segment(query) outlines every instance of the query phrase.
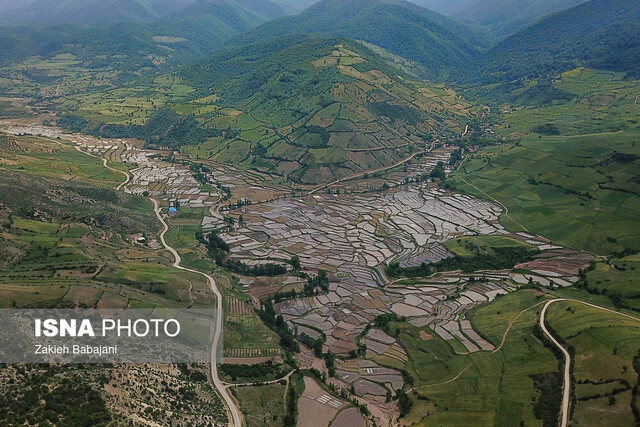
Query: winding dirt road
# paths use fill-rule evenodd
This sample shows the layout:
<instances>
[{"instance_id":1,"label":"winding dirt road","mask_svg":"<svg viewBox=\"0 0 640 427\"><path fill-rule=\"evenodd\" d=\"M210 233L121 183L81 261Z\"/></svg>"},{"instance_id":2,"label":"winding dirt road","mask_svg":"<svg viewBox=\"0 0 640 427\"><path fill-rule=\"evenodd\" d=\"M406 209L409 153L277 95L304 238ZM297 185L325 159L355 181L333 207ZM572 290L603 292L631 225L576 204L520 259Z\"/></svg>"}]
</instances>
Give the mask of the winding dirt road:
<instances>
[{"instance_id":1,"label":"winding dirt road","mask_svg":"<svg viewBox=\"0 0 640 427\"><path fill-rule=\"evenodd\" d=\"M164 248L170 252L174 258L173 267L180 270L187 271L201 275L206 278L210 288L216 297L217 305L217 310L216 327L212 343L211 362L211 374L214 385L225 402L225 404L232 416L233 422L228 424L238 427L242 427L242 417L240 412L237 407L235 402L228 392L226 387L219 378L217 370L217 357L216 350L220 341L222 331L223 317L222 296L218 289L215 281L211 275L202 272L180 266L182 260L178 252L172 247L168 245L164 237L169 228L161 214L159 203L155 198L149 198L152 202L154 206L154 212L158 220L162 225L163 229L160 234L159 238ZM126 176L126 180L114 189L119 190L130 181L131 175L127 172L110 167L108 163L107 159L94 155L82 150L77 146L73 146L77 151L94 158L102 160L103 166L108 169L122 174Z\"/></svg>"},{"instance_id":2,"label":"winding dirt road","mask_svg":"<svg viewBox=\"0 0 640 427\"><path fill-rule=\"evenodd\" d=\"M79 146L75 145L73 146L77 151L81 153L102 161L104 167L107 169L125 176L126 180L118 185L115 189L117 192L131 180L131 176L128 172L114 168L108 165L108 162L106 158L100 157L87 152L82 150Z\"/></svg>"},{"instance_id":3,"label":"winding dirt road","mask_svg":"<svg viewBox=\"0 0 640 427\"><path fill-rule=\"evenodd\" d=\"M215 387L223 398L233 417L233 425L237 427L241 427L242 425L240 412L237 407L233 399L222 382L219 378L217 370L217 356L216 351L222 332L223 316L222 297L212 276L208 274L181 266L181 258L178 252L174 248L167 244L164 237L169 228L161 214L158 201L154 198L150 198L154 205L154 211L157 218L164 227L159 236L161 242L165 249L169 251L173 256L175 260L172 265L174 268L202 275L206 278L211 289L216 297L217 305L217 311L216 328L212 342L211 365L211 374Z\"/></svg>"},{"instance_id":4,"label":"winding dirt road","mask_svg":"<svg viewBox=\"0 0 640 427\"><path fill-rule=\"evenodd\" d=\"M509 323L503 335L500 345L490 352L485 354L485 355L493 354L501 350L505 343L508 335L514 323L526 312L544 303L544 300L527 308L523 310L514 317ZM438 383L430 384L425 385L411 388L410 391L421 388L426 388L435 386L444 385L455 381L459 379L463 373L467 371L469 368L475 364L475 362L471 362L460 371L457 375L450 379L446 381Z\"/></svg>"}]
</instances>

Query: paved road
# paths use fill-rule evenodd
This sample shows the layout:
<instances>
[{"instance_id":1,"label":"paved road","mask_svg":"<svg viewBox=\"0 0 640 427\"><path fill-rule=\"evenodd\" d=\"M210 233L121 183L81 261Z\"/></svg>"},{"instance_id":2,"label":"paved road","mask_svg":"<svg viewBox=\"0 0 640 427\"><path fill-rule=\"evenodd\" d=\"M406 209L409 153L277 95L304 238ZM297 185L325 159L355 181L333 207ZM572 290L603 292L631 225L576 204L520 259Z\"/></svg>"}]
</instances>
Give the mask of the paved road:
<instances>
[{"instance_id":1,"label":"paved road","mask_svg":"<svg viewBox=\"0 0 640 427\"><path fill-rule=\"evenodd\" d=\"M216 388L222 397L232 415L233 423L229 424L238 427L242 427L241 415L234 401L219 378L217 370L217 356L216 351L221 336L223 321L223 316L222 297L212 276L199 271L187 268L181 266L181 258L178 252L172 247L167 244L164 237L169 228L161 215L159 203L156 199L150 198L154 206L154 211L157 218L162 225L163 229L159 236L161 242L165 249L170 251L174 258L173 268L191 272L204 276L207 280L209 285L216 298L217 304L217 312L216 327L212 343L211 364L211 371L212 379ZM120 189L132 179L129 173L108 166L107 159L99 157L81 150L78 146L73 146L77 151L97 159L101 159L105 168L126 175L126 180L116 187L116 191Z\"/></svg>"},{"instance_id":2,"label":"paved road","mask_svg":"<svg viewBox=\"0 0 640 427\"><path fill-rule=\"evenodd\" d=\"M546 336L561 350L565 357L563 390L562 407L562 416L561 427L566 427L568 424L568 420L571 384L570 371L570 356L568 352L555 338L547 329L544 321L546 312L549 306L554 303L560 301L565 301L565 299L555 299L547 302L544 306L541 312L540 317L539 324Z\"/></svg>"},{"instance_id":3,"label":"paved road","mask_svg":"<svg viewBox=\"0 0 640 427\"><path fill-rule=\"evenodd\" d=\"M561 427L565 427L568 425L569 417L569 408L571 383L570 372L570 356L568 352L549 332L544 324L544 320L547 309L553 303L561 301L568 301L582 304L603 311L615 314L640 322L640 319L636 317L579 300L559 298L547 302L542 309L539 323L545 334L563 353L565 357L564 382L563 387L562 414L562 420Z\"/></svg>"},{"instance_id":4,"label":"paved road","mask_svg":"<svg viewBox=\"0 0 640 427\"><path fill-rule=\"evenodd\" d=\"M161 215L158 200L151 198L156 216L163 226L163 229L159 236L162 244L173 256L175 260L172 266L177 269L192 272L206 277L209 285L216 297L217 305L217 314L216 327L212 344L211 363L211 374L215 387L223 398L232 415L234 427L242 427L241 415L233 399L222 382L219 378L217 370L217 356L216 351L221 336L223 321L223 316L222 297L212 276L199 271L187 268L181 266L181 258L177 251L166 243L164 236L168 230L168 226Z\"/></svg>"}]
</instances>

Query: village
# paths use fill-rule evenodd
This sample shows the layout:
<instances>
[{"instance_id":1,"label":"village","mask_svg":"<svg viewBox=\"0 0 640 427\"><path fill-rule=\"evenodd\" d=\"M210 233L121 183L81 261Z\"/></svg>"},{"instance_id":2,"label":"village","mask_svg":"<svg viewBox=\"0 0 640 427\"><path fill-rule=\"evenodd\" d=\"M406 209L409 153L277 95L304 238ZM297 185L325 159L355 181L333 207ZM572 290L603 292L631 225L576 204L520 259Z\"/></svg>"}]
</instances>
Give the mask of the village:
<instances>
[{"instance_id":1,"label":"village","mask_svg":"<svg viewBox=\"0 0 640 427\"><path fill-rule=\"evenodd\" d=\"M465 315L472 308L531 283L547 286L567 286L578 281L578 271L591 261L592 257L563 248L530 233L509 233L498 221L503 208L491 202L445 190L431 180L405 179L426 175L441 162L447 165L453 148L441 147L383 178L388 185L372 185L365 180L344 183L315 192L293 192L275 177L208 162L207 187L195 177L189 161L169 153L146 150L139 142L122 139L101 139L34 124L3 123L8 133L38 135L72 142L77 150L103 160L108 168L110 162L130 165L130 169L122 171L128 178L119 188L128 193L159 198L166 217L179 216L182 208L203 208L207 210L200 223L204 232L216 231L230 247L229 258L251 266L276 263L291 269L287 261L297 255L304 273L313 275L325 270L330 280L328 291L311 296L285 299L274 306L294 334L323 340L322 352L337 355L335 384L345 389L351 388L374 405L384 406L388 391L403 388L404 380L401 370L389 366L400 366L407 361L407 354L396 338L371 325L379 315L393 314L417 327L427 326L461 354L493 350L494 346L477 333ZM404 267L413 267L454 256L444 243L465 236L503 236L531 245L542 252L534 260L513 269L467 273L456 271L410 281L388 278L384 268L392 262ZM262 299L290 290L301 290L306 280L287 273L279 282L250 276L239 278L246 294L258 308ZM316 358L311 358L308 367L327 368ZM231 228L224 216L236 218Z\"/></svg>"}]
</instances>

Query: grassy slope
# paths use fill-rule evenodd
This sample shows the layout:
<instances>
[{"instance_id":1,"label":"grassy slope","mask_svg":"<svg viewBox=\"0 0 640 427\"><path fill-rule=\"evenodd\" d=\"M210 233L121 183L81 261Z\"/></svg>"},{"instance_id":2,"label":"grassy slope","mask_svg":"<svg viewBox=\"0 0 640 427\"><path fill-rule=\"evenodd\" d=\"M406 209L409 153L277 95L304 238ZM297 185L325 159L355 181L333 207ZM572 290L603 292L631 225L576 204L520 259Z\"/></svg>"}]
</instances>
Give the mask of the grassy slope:
<instances>
[{"instance_id":1,"label":"grassy slope","mask_svg":"<svg viewBox=\"0 0 640 427\"><path fill-rule=\"evenodd\" d=\"M495 255L493 248L497 248L510 247L508 248L525 247L531 249L535 249L533 246L521 241L501 236L468 236L449 240L445 243L445 247L454 254L462 256L472 256L480 254L485 255Z\"/></svg>"},{"instance_id":2,"label":"grassy slope","mask_svg":"<svg viewBox=\"0 0 640 427\"><path fill-rule=\"evenodd\" d=\"M533 309L525 313L513 324L503 348L494 354L483 352L466 355L457 355L450 346L427 328L422 329L434 337L424 341L419 334L420 329L404 324L392 325L400 328L400 340L408 351L409 361L405 367L415 379L415 389L420 396L429 400L436 407L429 413L418 414L423 402L412 395L416 404L408 419L426 425L467 425L472 419L474 425L518 425L522 420L528 425L540 425L533 415L532 402L539 396L529 375L556 371L557 362L551 353L537 340L531 336L537 310ZM532 291L521 291L501 298L496 301L477 310L473 318L474 327L490 341L496 345L500 343L509 322L523 310L544 301L544 297ZM457 375L471 362L470 367L454 382L442 384Z\"/></svg>"},{"instance_id":3,"label":"grassy slope","mask_svg":"<svg viewBox=\"0 0 640 427\"><path fill-rule=\"evenodd\" d=\"M264 386L246 387L239 387L234 389L234 394L238 399L248 427L259 426L278 426L282 425L284 414L284 400L285 386L279 383Z\"/></svg>"},{"instance_id":4,"label":"grassy slope","mask_svg":"<svg viewBox=\"0 0 640 427\"><path fill-rule=\"evenodd\" d=\"M548 313L548 322L560 337L566 340L575 350L574 367L576 403L573 414L573 420L582 425L633 425L637 422L634 418L631 408L631 400L638 398L632 394L632 388L638 384L639 373L634 369L634 358L639 357L640 347L640 322L627 319L579 304L570 302L560 302L551 306ZM609 400L612 395L615 400Z\"/></svg>"},{"instance_id":5,"label":"grassy slope","mask_svg":"<svg viewBox=\"0 0 640 427\"><path fill-rule=\"evenodd\" d=\"M638 212L640 208L638 173L640 155L638 117L640 106L636 103L640 93L636 81L623 81L616 75L580 69L563 74L554 84L575 94L578 98L572 102L541 108L518 109L507 116L499 131L518 141L483 150L469 159L450 181L454 188L483 196L477 189L465 183L462 179L498 200L509 209L509 217L530 230L563 245L602 254L619 251L625 248L640 249L637 232L640 228ZM534 132L538 125L552 124L560 135L544 135ZM520 230L519 226L503 216L502 223L515 230Z\"/></svg>"},{"instance_id":6,"label":"grassy slope","mask_svg":"<svg viewBox=\"0 0 640 427\"><path fill-rule=\"evenodd\" d=\"M129 87L98 94L87 93L65 103L61 108L71 108L93 123L141 124L145 122L151 112L166 103L181 114L195 114L203 126L233 131L234 136L213 138L202 144L184 147L184 151L194 157L273 172L306 183L315 183L397 163L423 147L429 136L453 137L462 131L463 124L473 107L454 92L441 85L413 81L408 75L387 63L376 53L357 43L344 40L325 40L301 36L263 42L237 48L220 49L205 59L182 69L179 73L154 78Z\"/></svg>"},{"instance_id":7,"label":"grassy slope","mask_svg":"<svg viewBox=\"0 0 640 427\"><path fill-rule=\"evenodd\" d=\"M43 139L7 137L1 139L0 152L5 168L0 176L0 221L3 227L0 284L3 306L81 306L125 307L185 306L191 303L187 290L191 282L198 297L196 303L209 304L213 299L200 276L180 273L169 267L171 261L163 254L145 247L131 245L130 235L138 232L151 237L159 228L150 203L142 197L124 195L104 187L112 187L122 180L103 168L99 160L79 153L62 142Z\"/></svg>"},{"instance_id":8,"label":"grassy slope","mask_svg":"<svg viewBox=\"0 0 640 427\"><path fill-rule=\"evenodd\" d=\"M636 311L640 311L640 295L637 284L640 280L640 254L634 254L625 257L609 259L609 262L597 262L593 264L593 268L587 269L586 274L581 284L590 292L604 294L613 300L620 306L632 309Z\"/></svg>"},{"instance_id":9,"label":"grassy slope","mask_svg":"<svg viewBox=\"0 0 640 427\"><path fill-rule=\"evenodd\" d=\"M535 417L534 408L541 396L531 376L544 374L548 376L558 371L558 362L550 351L533 336L533 328L537 323L543 302L553 297L531 290L521 290L500 298L475 310L470 318L475 329L496 346L500 344L509 323L525 309L535 307L520 315L513 324L501 349L495 352L480 352L469 355L455 354L454 349L427 328L416 328L405 323L393 323L391 329L399 329L399 338L410 357L404 368L414 377L414 392L409 393L414 405L409 415L401 420L403 424L436 425L517 425L542 425L542 421ZM607 384L577 384L578 398L600 393L606 396L598 399L579 400L575 410L574 420L590 425L600 419L605 422L619 416L622 424L634 425L630 406L631 389L617 380L628 381L632 388L638 380L632 364L639 351L640 323L571 302L559 302L552 305L548 312L547 321L561 338L565 339L575 348L574 371L575 379L582 383L603 381ZM571 290L563 290L559 296L582 299L611 308L606 299ZM623 392L616 392L616 403L610 404L607 394L616 388L625 388ZM447 382L459 374L458 380Z\"/></svg>"}]
</instances>

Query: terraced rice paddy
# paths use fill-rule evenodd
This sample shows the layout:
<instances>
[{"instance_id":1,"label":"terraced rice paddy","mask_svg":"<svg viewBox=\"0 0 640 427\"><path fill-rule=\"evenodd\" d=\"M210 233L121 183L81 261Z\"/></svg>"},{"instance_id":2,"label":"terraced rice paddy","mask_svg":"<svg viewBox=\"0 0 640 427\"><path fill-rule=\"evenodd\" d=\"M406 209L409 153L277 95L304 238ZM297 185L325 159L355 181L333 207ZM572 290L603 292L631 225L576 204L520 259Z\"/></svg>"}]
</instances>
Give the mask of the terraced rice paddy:
<instances>
[{"instance_id":1,"label":"terraced rice paddy","mask_svg":"<svg viewBox=\"0 0 640 427\"><path fill-rule=\"evenodd\" d=\"M296 254L304 270L312 274L322 269L330 274L329 291L324 294L281 301L274 307L294 332L307 334L314 339L327 336L322 350L344 357L359 350L357 343L366 346L366 351L356 358L336 361L337 384L346 388L353 386L356 392L377 405L384 405L388 393L404 386L402 370L410 361L410 354L398 338L379 329L364 330L378 315L392 313L408 321L407 327L419 328L418 339L426 343L446 343L456 357L464 358L495 350L495 341L478 332L466 314L473 308L533 282L550 287L564 287L578 280L578 271L592 260L593 256L566 249L534 234L508 232L498 220L503 208L491 202L445 190L432 183L403 182L402 176L419 176L432 170L438 161L446 163L452 150L443 148L416 159L402 171L391 171L384 178L393 188L371 191L366 179L343 183L348 192L322 191L296 196L276 178L210 163L207 187L195 180L188 161L170 161L146 150L137 141L100 139L64 133L54 128L9 126L11 132L45 133L49 137L70 140L79 150L101 158L109 158L114 166L128 172L131 178L121 187L127 193L152 195L162 200L163 207L179 202L183 213L170 221L173 229L168 238L190 237L187 245L196 244L189 235L200 227L206 231L227 226L223 214L236 218L235 226L219 235L231 246L230 258L251 265L275 262L283 264ZM246 301L254 301L281 290L300 289L305 281L289 275L280 278L240 277L227 280L238 284L226 287L235 291L225 299L225 357L232 361L277 359L281 354L277 336L261 324ZM509 270L441 273L427 278L392 280L384 274L384 267L394 261L407 268L453 256L452 251L461 249L447 243L457 238L486 239L508 237L513 244L537 247L541 252L535 259ZM243 199L251 203L227 212L222 199L228 188L232 193L231 203ZM316 396L312 404L327 405Z\"/></svg>"},{"instance_id":2,"label":"terraced rice paddy","mask_svg":"<svg viewBox=\"0 0 640 427\"><path fill-rule=\"evenodd\" d=\"M564 286L577 280L577 270L591 259L552 245L545 240L528 234L511 235L496 221L501 210L491 203L470 197L447 192L428 184L411 184L384 193L346 194L319 194L302 198L289 198L263 204L246 206L235 212L243 216L244 224L231 233L221 235L232 246L231 257L248 263L284 261L297 254L304 268L312 271L325 270L331 274L332 282L326 295L284 301L276 307L292 328L316 338L322 333L328 335L324 350L343 355L357 349L355 339L376 316L390 312L406 318L415 326L431 325L436 333L446 340L454 343L461 353L493 349L492 345L481 338L462 318L467 310L478 304L493 300L497 295L510 292L531 280L547 285L554 284ZM523 273L506 271L486 272L478 283L473 283L476 275L449 273L411 284L391 282L378 267L395 260L404 266L412 266L452 256L443 244L451 238L466 235L483 235L510 236L546 251L545 257L518 267ZM368 357L392 358L383 344L370 342Z\"/></svg>"}]
</instances>

